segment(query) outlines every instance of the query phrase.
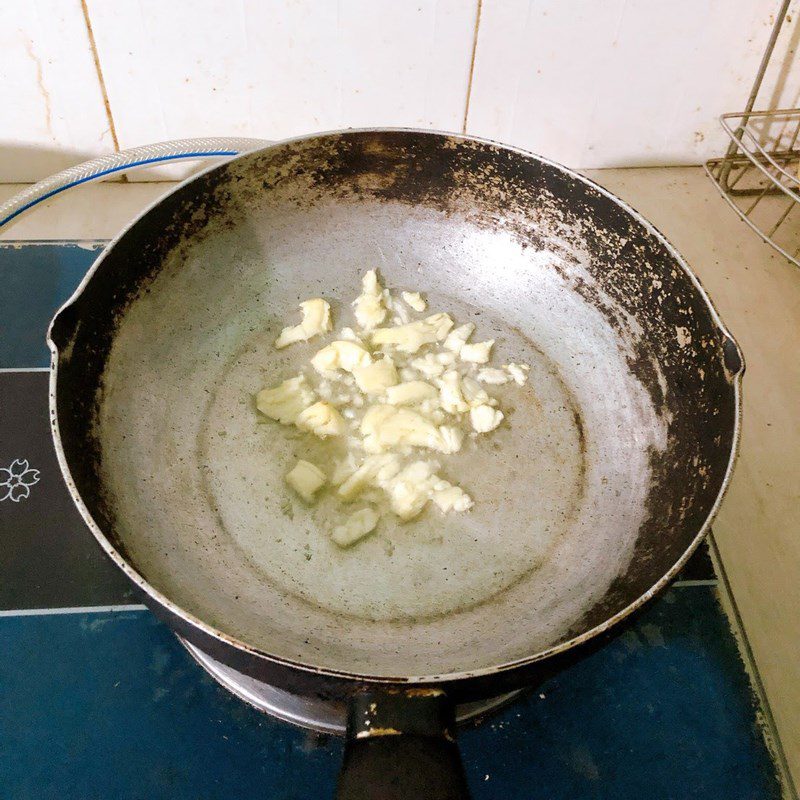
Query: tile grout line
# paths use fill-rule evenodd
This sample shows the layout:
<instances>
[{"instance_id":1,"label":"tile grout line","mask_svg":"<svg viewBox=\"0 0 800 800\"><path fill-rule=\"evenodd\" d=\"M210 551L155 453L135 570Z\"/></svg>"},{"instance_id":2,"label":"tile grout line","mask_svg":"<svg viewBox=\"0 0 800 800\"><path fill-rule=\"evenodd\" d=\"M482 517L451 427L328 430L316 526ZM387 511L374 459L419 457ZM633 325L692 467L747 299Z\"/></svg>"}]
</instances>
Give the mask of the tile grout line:
<instances>
[{"instance_id":1,"label":"tile grout line","mask_svg":"<svg viewBox=\"0 0 800 800\"><path fill-rule=\"evenodd\" d=\"M110 102L97 48L88 8L87 0L82 0L80 2L95 68L101 92L102 99L110 131L115 152L120 152L119 142L111 109ZM127 182L127 178L125 174L120 175L120 182Z\"/></svg>"},{"instance_id":2,"label":"tile grout line","mask_svg":"<svg viewBox=\"0 0 800 800\"><path fill-rule=\"evenodd\" d=\"M744 660L748 674L752 681L756 695L760 704L769 738L767 745L775 756L783 787L786 791L785 800L798 800L798 794L789 766L762 678L756 662L732 588L713 534L709 534L707 538L714 565L719 576L720 593L724 600L723 604L728 606L730 620Z\"/></svg>"},{"instance_id":3,"label":"tile grout line","mask_svg":"<svg viewBox=\"0 0 800 800\"><path fill-rule=\"evenodd\" d=\"M0 610L0 618L60 615L90 613L115 613L131 611L144 611L148 610L146 606L142 604L121 604L119 605L93 606L77 607L50 608L16 609Z\"/></svg>"},{"instance_id":4,"label":"tile grout line","mask_svg":"<svg viewBox=\"0 0 800 800\"><path fill-rule=\"evenodd\" d=\"M468 77L467 93L465 103L465 108L462 126L462 133L466 134L471 97L476 55L483 0L477 0L477 6L471 56Z\"/></svg>"}]
</instances>

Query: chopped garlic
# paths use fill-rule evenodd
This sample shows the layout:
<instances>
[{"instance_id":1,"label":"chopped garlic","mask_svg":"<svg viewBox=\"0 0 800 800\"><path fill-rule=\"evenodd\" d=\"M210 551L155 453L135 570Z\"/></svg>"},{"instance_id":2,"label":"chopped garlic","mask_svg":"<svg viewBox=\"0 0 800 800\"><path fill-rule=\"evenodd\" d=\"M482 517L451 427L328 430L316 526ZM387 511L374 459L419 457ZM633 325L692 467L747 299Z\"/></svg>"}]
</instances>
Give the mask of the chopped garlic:
<instances>
[{"instance_id":1,"label":"chopped garlic","mask_svg":"<svg viewBox=\"0 0 800 800\"><path fill-rule=\"evenodd\" d=\"M441 342L445 340L454 323L451 317L446 313L441 312L425 318L424 323L432 328L435 332L436 340Z\"/></svg>"},{"instance_id":2,"label":"chopped garlic","mask_svg":"<svg viewBox=\"0 0 800 800\"><path fill-rule=\"evenodd\" d=\"M286 474L285 481L308 503L312 503L314 494L326 483L326 476L316 465L304 460L299 460L291 471Z\"/></svg>"},{"instance_id":3,"label":"chopped garlic","mask_svg":"<svg viewBox=\"0 0 800 800\"><path fill-rule=\"evenodd\" d=\"M385 320L387 313L381 288L375 270L369 270L362 279L362 294L354 301L354 314L359 325L366 330L370 330L381 324Z\"/></svg>"},{"instance_id":4,"label":"chopped garlic","mask_svg":"<svg viewBox=\"0 0 800 800\"><path fill-rule=\"evenodd\" d=\"M339 546L344 548L353 545L373 531L377 525L379 516L374 509L367 507L353 512L342 525L334 527L331 539Z\"/></svg>"},{"instance_id":5,"label":"chopped garlic","mask_svg":"<svg viewBox=\"0 0 800 800\"><path fill-rule=\"evenodd\" d=\"M420 406L420 411L425 415L432 418L435 413L439 411L440 408L438 392L435 397L421 401Z\"/></svg>"},{"instance_id":6,"label":"chopped garlic","mask_svg":"<svg viewBox=\"0 0 800 800\"><path fill-rule=\"evenodd\" d=\"M388 405L378 405L372 407L365 415L361 425L361 432L364 437L364 448L369 453L383 453L394 447L423 447L449 453L448 444L443 440L442 435L437 427L419 413L405 408L398 408Z\"/></svg>"},{"instance_id":7,"label":"chopped garlic","mask_svg":"<svg viewBox=\"0 0 800 800\"><path fill-rule=\"evenodd\" d=\"M486 368L479 370L477 376L477 380L487 384L498 385L504 384L508 382L510 378L503 370L495 368Z\"/></svg>"},{"instance_id":8,"label":"chopped garlic","mask_svg":"<svg viewBox=\"0 0 800 800\"><path fill-rule=\"evenodd\" d=\"M315 401L316 397L303 375L286 380L274 388L261 390L256 397L256 405L259 411L269 417L283 424L288 425L295 423L299 415Z\"/></svg>"},{"instance_id":9,"label":"chopped garlic","mask_svg":"<svg viewBox=\"0 0 800 800\"><path fill-rule=\"evenodd\" d=\"M418 515L429 500L433 485L437 481L433 473L436 465L430 462L416 461L408 465L391 480L385 487L392 511L402 519L407 521Z\"/></svg>"},{"instance_id":10,"label":"chopped garlic","mask_svg":"<svg viewBox=\"0 0 800 800\"><path fill-rule=\"evenodd\" d=\"M318 401L301 412L298 416L295 423L300 430L309 431L321 438L342 435L347 428L344 420L336 408L329 403L322 401Z\"/></svg>"},{"instance_id":11,"label":"chopped garlic","mask_svg":"<svg viewBox=\"0 0 800 800\"><path fill-rule=\"evenodd\" d=\"M424 312L428 305L419 292L404 292L401 293L402 298L409 307L418 312Z\"/></svg>"},{"instance_id":12,"label":"chopped garlic","mask_svg":"<svg viewBox=\"0 0 800 800\"><path fill-rule=\"evenodd\" d=\"M381 394L388 388L398 383L398 375L392 359L387 356L380 360L368 365L355 368L353 372L356 382L360 390L371 395Z\"/></svg>"},{"instance_id":13,"label":"chopped garlic","mask_svg":"<svg viewBox=\"0 0 800 800\"><path fill-rule=\"evenodd\" d=\"M330 306L325 300L317 298L300 303L300 307L303 315L302 322L298 325L284 328L275 343L275 347L279 349L300 341L306 341L315 335L332 330L330 315Z\"/></svg>"},{"instance_id":14,"label":"chopped garlic","mask_svg":"<svg viewBox=\"0 0 800 800\"><path fill-rule=\"evenodd\" d=\"M322 373L335 371L339 369L352 372L354 368L368 365L372 362L372 358L367 350L355 342L343 340L339 340L331 343L317 352L311 360L312 365L316 371Z\"/></svg>"},{"instance_id":15,"label":"chopped garlic","mask_svg":"<svg viewBox=\"0 0 800 800\"><path fill-rule=\"evenodd\" d=\"M423 404L420 405L420 411L428 416L428 417L435 425L441 425L446 419L445 413L438 406L438 398L431 401L425 401L425 404L428 404L428 411L424 411ZM437 405L431 409L429 405L434 403Z\"/></svg>"},{"instance_id":16,"label":"chopped garlic","mask_svg":"<svg viewBox=\"0 0 800 800\"><path fill-rule=\"evenodd\" d=\"M385 484L400 471L401 465L399 457L393 453L368 456L360 466L348 477L339 486L337 493L343 500L348 501L353 499L369 486Z\"/></svg>"},{"instance_id":17,"label":"chopped garlic","mask_svg":"<svg viewBox=\"0 0 800 800\"><path fill-rule=\"evenodd\" d=\"M338 486L343 483L356 471L357 467L354 455L348 452L345 457L334 462L334 468L330 478L331 485Z\"/></svg>"},{"instance_id":18,"label":"chopped garlic","mask_svg":"<svg viewBox=\"0 0 800 800\"><path fill-rule=\"evenodd\" d=\"M424 400L437 397L438 393L435 387L425 381L413 380L393 386L386 389L386 399L388 404L395 405L401 405L418 403Z\"/></svg>"},{"instance_id":19,"label":"chopped garlic","mask_svg":"<svg viewBox=\"0 0 800 800\"><path fill-rule=\"evenodd\" d=\"M445 338L453 323L448 314L439 313L425 319L399 326L388 328L379 328L372 332L372 341L375 346L394 345L399 351L411 354L416 353L424 344L432 344Z\"/></svg>"},{"instance_id":20,"label":"chopped garlic","mask_svg":"<svg viewBox=\"0 0 800 800\"><path fill-rule=\"evenodd\" d=\"M474 407L470 411L470 418L473 429L479 433L485 433L497 428L504 418L502 411L495 409L488 405L479 405Z\"/></svg>"},{"instance_id":21,"label":"chopped garlic","mask_svg":"<svg viewBox=\"0 0 800 800\"><path fill-rule=\"evenodd\" d=\"M373 503L376 491L383 491L393 512L405 521L415 518L431 500L443 513L468 510L474 503L464 490L437 476L438 463L413 459L414 448L425 448L445 454L457 453L463 446L467 411L473 439L498 427L505 416L481 384L526 383L530 367L524 364L508 364L502 369L476 367L489 362L494 340L468 344L475 327L471 322L453 329L453 319L444 312L411 322L410 308L422 314L428 305L418 292L402 292L403 305L381 286L373 269L363 276L362 292L353 305L360 331L342 327L335 340L321 349L310 360L316 372L316 393L302 374L256 395L257 408L269 417L322 437L339 436L345 456L332 460L331 482L339 499L348 503L367 491L365 499ZM276 343L277 348L331 330L330 307L323 299L302 302L303 323L284 330ZM378 524L379 512L364 506L334 526L331 536L336 545L347 547L367 536ZM300 460L284 479L308 503L326 482L326 475L314 464ZM370 351L372 346L383 349L377 361Z\"/></svg>"},{"instance_id":22,"label":"chopped garlic","mask_svg":"<svg viewBox=\"0 0 800 800\"><path fill-rule=\"evenodd\" d=\"M491 401L488 394L480 385L477 381L467 376L462 379L462 390L464 398L471 407L478 405L487 404Z\"/></svg>"},{"instance_id":23,"label":"chopped garlic","mask_svg":"<svg viewBox=\"0 0 800 800\"><path fill-rule=\"evenodd\" d=\"M445 481L440 482L445 486L442 488L436 487L432 495L432 499L442 512L447 513L452 510L462 512L470 509L474 504L472 498L459 487L451 485Z\"/></svg>"},{"instance_id":24,"label":"chopped garlic","mask_svg":"<svg viewBox=\"0 0 800 800\"><path fill-rule=\"evenodd\" d=\"M468 362L483 364L489 361L491 349L494 343L494 339L473 344L466 344L461 348L460 355L461 360Z\"/></svg>"},{"instance_id":25,"label":"chopped garlic","mask_svg":"<svg viewBox=\"0 0 800 800\"><path fill-rule=\"evenodd\" d=\"M444 365L440 364L433 353L428 353L419 358L413 359L410 363L412 367L420 372L428 378L439 377L444 371Z\"/></svg>"},{"instance_id":26,"label":"chopped garlic","mask_svg":"<svg viewBox=\"0 0 800 800\"><path fill-rule=\"evenodd\" d=\"M518 385L523 386L527 381L530 370L530 366L526 364L521 364L512 363L505 365L505 368L513 379Z\"/></svg>"},{"instance_id":27,"label":"chopped garlic","mask_svg":"<svg viewBox=\"0 0 800 800\"><path fill-rule=\"evenodd\" d=\"M339 333L340 339L354 342L359 344L363 343L361 339L352 328L348 327L343 327Z\"/></svg>"},{"instance_id":28,"label":"chopped garlic","mask_svg":"<svg viewBox=\"0 0 800 800\"><path fill-rule=\"evenodd\" d=\"M360 431L363 435L368 436L376 435L382 424L396 413L396 409L390 405L384 404L377 404L370 407L365 413L360 426Z\"/></svg>"},{"instance_id":29,"label":"chopped garlic","mask_svg":"<svg viewBox=\"0 0 800 800\"><path fill-rule=\"evenodd\" d=\"M463 445L464 433L462 429L451 426L442 425L439 429L440 439L441 444L437 449L446 454L451 454L459 451Z\"/></svg>"},{"instance_id":30,"label":"chopped garlic","mask_svg":"<svg viewBox=\"0 0 800 800\"><path fill-rule=\"evenodd\" d=\"M462 393L460 376L456 371L451 370L442 377L440 385L440 399L441 407L449 413L462 413L469 410L469 405L466 401Z\"/></svg>"},{"instance_id":31,"label":"chopped garlic","mask_svg":"<svg viewBox=\"0 0 800 800\"><path fill-rule=\"evenodd\" d=\"M467 323L454 329L447 337L444 342L444 348L457 354L459 353L475 329L474 323Z\"/></svg>"},{"instance_id":32,"label":"chopped garlic","mask_svg":"<svg viewBox=\"0 0 800 800\"><path fill-rule=\"evenodd\" d=\"M317 394L323 399L329 401L333 398L333 387L330 381L326 380L321 380L317 386Z\"/></svg>"}]
</instances>

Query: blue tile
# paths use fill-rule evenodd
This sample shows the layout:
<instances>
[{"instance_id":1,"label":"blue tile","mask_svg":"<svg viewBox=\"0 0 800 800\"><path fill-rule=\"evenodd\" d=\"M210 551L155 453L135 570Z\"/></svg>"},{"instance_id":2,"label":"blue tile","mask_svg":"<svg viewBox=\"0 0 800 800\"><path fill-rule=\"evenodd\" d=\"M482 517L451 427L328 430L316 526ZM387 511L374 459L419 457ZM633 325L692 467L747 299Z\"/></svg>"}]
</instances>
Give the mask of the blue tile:
<instances>
[{"instance_id":1,"label":"blue tile","mask_svg":"<svg viewBox=\"0 0 800 800\"><path fill-rule=\"evenodd\" d=\"M617 800L689 800L777 800L781 796L776 771L756 718L757 705L731 630L712 587L674 588L649 608L633 626L596 654L551 680L522 703L501 713L483 728L463 733L460 743L476 797L610 798ZM536 787L536 791L526 795L521 787Z\"/></svg>"},{"instance_id":2,"label":"blue tile","mask_svg":"<svg viewBox=\"0 0 800 800\"><path fill-rule=\"evenodd\" d=\"M120 800L268 798L313 798L321 787L332 788L341 754L341 742L321 738L262 715L218 687L189 657L171 633L146 612L0 618L0 651L12 655L0 670L0 796L24 800Z\"/></svg>"},{"instance_id":3,"label":"blue tile","mask_svg":"<svg viewBox=\"0 0 800 800\"><path fill-rule=\"evenodd\" d=\"M0 247L0 272L2 283L0 294L0 368L18 368L45 367L49 365L49 352L45 344L45 336L48 324L56 309L68 299L104 246L100 243L79 244L75 243L2 243Z\"/></svg>"},{"instance_id":4,"label":"blue tile","mask_svg":"<svg viewBox=\"0 0 800 800\"><path fill-rule=\"evenodd\" d=\"M341 754L341 740L307 733L259 714L215 685L180 647L172 635L147 612L0 618L0 651L14 656L0 660L0 783L9 797L66 800L162 798L330 798ZM711 586L672 589L611 644L478 727L461 732L461 747L475 800L611 798L615 800L777 800L780 795L774 767L757 724L754 698L732 635Z\"/></svg>"}]
</instances>

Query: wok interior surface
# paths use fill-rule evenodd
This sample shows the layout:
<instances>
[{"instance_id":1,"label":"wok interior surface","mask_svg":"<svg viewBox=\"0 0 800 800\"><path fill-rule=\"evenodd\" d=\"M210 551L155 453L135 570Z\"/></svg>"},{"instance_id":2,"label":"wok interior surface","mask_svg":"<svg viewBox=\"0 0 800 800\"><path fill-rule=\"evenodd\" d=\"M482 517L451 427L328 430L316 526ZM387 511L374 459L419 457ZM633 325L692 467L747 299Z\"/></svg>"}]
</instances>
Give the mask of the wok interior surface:
<instances>
[{"instance_id":1,"label":"wok interior surface","mask_svg":"<svg viewBox=\"0 0 800 800\"><path fill-rule=\"evenodd\" d=\"M138 221L108 253L82 293L54 324L53 337L59 347L58 416L64 451L80 496L103 533L145 579L174 603L223 632L274 656L341 671L382 676L435 675L480 670L533 655L603 623L653 586L693 544L723 486L734 442L736 399L723 351L724 337L707 302L673 253L656 233L601 191L560 168L490 143L436 134L368 131L326 135L289 142L239 158L183 186ZM475 340L495 338L496 362L523 361L533 366L528 385L497 388L508 423L443 462L442 474L463 486L476 500L471 513L442 515L432 508L408 525L382 520L379 532L349 551L333 546L327 532L346 511L330 494L308 508L286 488L283 477L299 456L324 465L338 447L258 417L252 399L258 390L296 374L322 341L276 351L271 345L283 325L296 321L298 301L321 295L332 303L335 329L352 322L350 307L364 270L377 267L390 288L424 291L430 308L476 324Z\"/></svg>"}]
</instances>

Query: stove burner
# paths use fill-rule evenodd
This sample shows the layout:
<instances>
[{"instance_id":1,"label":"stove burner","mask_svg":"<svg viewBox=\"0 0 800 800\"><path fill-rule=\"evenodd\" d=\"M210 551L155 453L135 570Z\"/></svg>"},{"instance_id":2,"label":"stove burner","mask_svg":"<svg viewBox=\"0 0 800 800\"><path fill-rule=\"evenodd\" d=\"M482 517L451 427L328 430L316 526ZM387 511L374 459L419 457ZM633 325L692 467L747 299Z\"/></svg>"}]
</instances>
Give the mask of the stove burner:
<instances>
[{"instance_id":1,"label":"stove burner","mask_svg":"<svg viewBox=\"0 0 800 800\"><path fill-rule=\"evenodd\" d=\"M344 702L327 701L290 693L249 677L217 661L194 645L179 636L179 640L198 663L218 682L236 696L263 712L301 727L329 734L344 735L346 728L347 708ZM461 724L475 720L510 703L523 693L518 690L482 701L467 703L457 706L456 711L457 722Z\"/></svg>"}]
</instances>

